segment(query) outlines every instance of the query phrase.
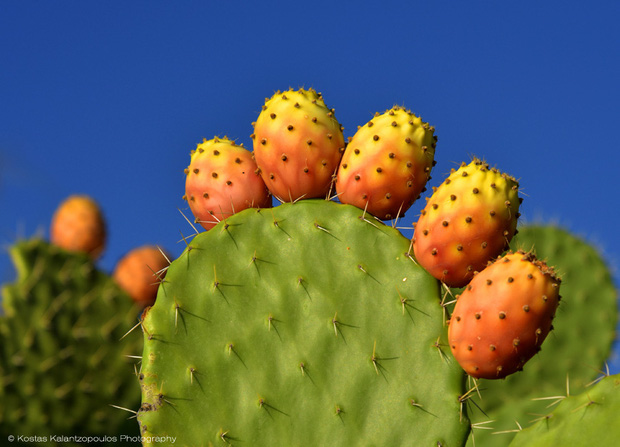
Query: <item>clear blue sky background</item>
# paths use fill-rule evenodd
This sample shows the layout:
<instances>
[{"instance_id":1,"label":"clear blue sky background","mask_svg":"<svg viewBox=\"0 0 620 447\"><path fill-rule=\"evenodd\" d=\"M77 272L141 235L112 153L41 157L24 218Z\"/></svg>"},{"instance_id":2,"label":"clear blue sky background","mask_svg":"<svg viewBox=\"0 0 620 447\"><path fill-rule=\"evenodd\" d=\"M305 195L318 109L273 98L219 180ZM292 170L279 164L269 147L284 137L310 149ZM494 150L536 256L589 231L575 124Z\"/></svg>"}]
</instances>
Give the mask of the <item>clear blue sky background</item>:
<instances>
[{"instance_id":1,"label":"clear blue sky background","mask_svg":"<svg viewBox=\"0 0 620 447\"><path fill-rule=\"evenodd\" d=\"M396 104L406 106L436 127L439 138L432 184L439 184L452 168L476 155L518 178L526 195L522 210L524 222L557 222L598 245L611 266L620 265L619 200L618 196L620 92L620 1L431 2L425 1L342 2L317 0L312 2L32 1L2 1L0 5L0 242L4 245L42 229L45 235L56 204L72 193L86 193L98 199L107 217L110 243L100 265L108 271L127 250L143 244L159 244L176 256L182 251L181 235L193 232L177 209L185 210L183 169L189 164L189 153L202 138L227 135L251 148L252 125L265 99L279 89L304 86L320 90L349 137L375 113ZM6 251L0 252L0 281L12 280L13 272ZM414 222L421 204L415 204L402 223Z\"/></svg>"}]
</instances>

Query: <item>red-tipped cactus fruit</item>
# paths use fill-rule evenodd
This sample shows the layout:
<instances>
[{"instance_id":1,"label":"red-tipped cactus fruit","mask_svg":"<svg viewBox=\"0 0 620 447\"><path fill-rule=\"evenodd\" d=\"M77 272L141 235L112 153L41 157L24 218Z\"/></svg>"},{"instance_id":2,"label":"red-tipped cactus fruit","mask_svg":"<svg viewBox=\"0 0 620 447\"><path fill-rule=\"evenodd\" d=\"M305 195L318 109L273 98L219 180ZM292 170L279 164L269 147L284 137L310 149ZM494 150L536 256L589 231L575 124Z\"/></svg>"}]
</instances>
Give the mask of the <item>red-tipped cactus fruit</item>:
<instances>
[{"instance_id":1,"label":"red-tipped cactus fruit","mask_svg":"<svg viewBox=\"0 0 620 447\"><path fill-rule=\"evenodd\" d=\"M191 210L195 217L195 221L200 224L207 230L233 214L248 208L265 208L271 206L271 198L262 179L257 173L257 167L251 153L242 146L237 144L225 137L221 138L216 138L209 140L204 139L191 154L191 163L185 171L186 175L185 194L183 198L188 201Z\"/></svg>"},{"instance_id":2,"label":"red-tipped cactus fruit","mask_svg":"<svg viewBox=\"0 0 620 447\"><path fill-rule=\"evenodd\" d=\"M500 258L475 276L465 290L458 298L449 324L449 342L453 354L461 366L471 377L491 379L503 378L521 369L526 362L540 350L541 345L552 328L552 324L560 299L559 291L560 281L553 269L537 259L533 254L520 251Z\"/></svg>"}]
</instances>

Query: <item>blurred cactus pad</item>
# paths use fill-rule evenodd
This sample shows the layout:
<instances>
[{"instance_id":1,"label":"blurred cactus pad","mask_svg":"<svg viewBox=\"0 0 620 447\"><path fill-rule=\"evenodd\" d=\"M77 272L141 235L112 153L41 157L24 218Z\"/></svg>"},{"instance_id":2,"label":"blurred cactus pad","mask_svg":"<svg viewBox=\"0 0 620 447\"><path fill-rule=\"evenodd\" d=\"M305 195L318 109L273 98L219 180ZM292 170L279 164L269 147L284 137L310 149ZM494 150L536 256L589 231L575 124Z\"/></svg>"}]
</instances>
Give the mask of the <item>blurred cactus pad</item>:
<instances>
[{"instance_id":1,"label":"blurred cactus pad","mask_svg":"<svg viewBox=\"0 0 620 447\"><path fill-rule=\"evenodd\" d=\"M575 396L565 395L555 409L538 417L536 423L530 427L519 432L509 447L581 446L608 446L617 445L620 438L620 425L617 418L620 413L620 375L614 375L605 378Z\"/></svg>"},{"instance_id":2,"label":"blurred cactus pad","mask_svg":"<svg viewBox=\"0 0 620 447\"><path fill-rule=\"evenodd\" d=\"M539 258L556 267L558 274L562 277L561 300L554 322L555 329L549 335L540 352L525 365L524 370L499 381L481 380L479 384L482 398L479 403L486 414L477 411L471 415L476 422L491 421L487 426L492 430L474 430L475 445L492 447L505 446L509 444L521 425L524 429L541 416L550 413L549 404L555 401L555 396L565 396L569 392L579 393L606 370L605 362L609 357L616 334L617 314L617 293L610 270L601 255L595 247L564 229L550 225L523 225L510 245L514 249L533 250ZM537 445L565 445L554 443ZM468 444L473 446L473 438Z\"/></svg>"},{"instance_id":3,"label":"blurred cactus pad","mask_svg":"<svg viewBox=\"0 0 620 447\"><path fill-rule=\"evenodd\" d=\"M17 271L17 280L2 287L2 302L4 315L0 317L0 435L48 436L52 435L87 436L137 433L134 420L128 420L129 414L110 405L135 409L141 397L134 373L134 362L128 355L139 356L142 350L142 338L135 332L120 340L136 324L139 310L130 298L117 287L110 277L97 269L88 255L69 252L38 239L20 241L10 248L10 255Z\"/></svg>"},{"instance_id":4,"label":"blurred cactus pad","mask_svg":"<svg viewBox=\"0 0 620 447\"><path fill-rule=\"evenodd\" d=\"M143 400L138 416L143 437L174 436L178 445L361 445L463 445L470 429L464 392L465 376L446 345L446 329L439 282L416 264L410 254L410 240L357 208L323 200L304 200L270 209L248 209L234 215L191 240L183 254L170 265L154 306L149 309L142 322L145 343L140 376Z\"/></svg>"}]
</instances>

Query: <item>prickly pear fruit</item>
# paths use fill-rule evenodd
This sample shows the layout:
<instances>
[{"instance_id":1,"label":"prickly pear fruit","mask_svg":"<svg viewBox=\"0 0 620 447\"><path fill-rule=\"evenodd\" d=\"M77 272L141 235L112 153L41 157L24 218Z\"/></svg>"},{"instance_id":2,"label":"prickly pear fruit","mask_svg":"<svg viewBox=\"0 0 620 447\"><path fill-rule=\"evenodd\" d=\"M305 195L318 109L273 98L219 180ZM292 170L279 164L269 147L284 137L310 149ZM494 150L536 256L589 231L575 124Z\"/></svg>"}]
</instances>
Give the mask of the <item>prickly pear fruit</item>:
<instances>
[{"instance_id":1,"label":"prickly pear fruit","mask_svg":"<svg viewBox=\"0 0 620 447\"><path fill-rule=\"evenodd\" d=\"M339 168L336 184L339 200L343 203L350 204L366 210L380 219L389 219L397 217L405 213L425 188L433 166L436 141L433 128L409 111L399 107L394 107L381 115L377 113L374 118L358 130L350 140Z\"/></svg>"},{"instance_id":2,"label":"prickly pear fruit","mask_svg":"<svg viewBox=\"0 0 620 447\"><path fill-rule=\"evenodd\" d=\"M255 158L262 177L270 191L282 202L291 202L301 198L322 198L329 194L333 178L338 167L345 145L341 126L334 116L334 109L328 109L321 94L313 90L300 89L295 91L278 92L266 101L254 125L253 141Z\"/></svg>"},{"instance_id":3,"label":"prickly pear fruit","mask_svg":"<svg viewBox=\"0 0 620 447\"><path fill-rule=\"evenodd\" d=\"M271 198L262 179L257 173L257 166L249 151L225 137L220 139L216 137L210 140L204 139L191 154L191 161L186 171L185 200L187 200L196 222L208 230L231 215L247 208L265 208L271 206Z\"/></svg>"},{"instance_id":4,"label":"prickly pear fruit","mask_svg":"<svg viewBox=\"0 0 620 447\"><path fill-rule=\"evenodd\" d=\"M92 259L98 258L103 251L106 240L106 231L104 217L97 203L90 197L86 195L72 195L60 204L53 216L50 229L50 243L69 251L88 253Z\"/></svg>"},{"instance_id":5,"label":"prickly pear fruit","mask_svg":"<svg viewBox=\"0 0 620 447\"><path fill-rule=\"evenodd\" d=\"M113 278L117 283L135 302L144 307L154 304L156 297L159 284L162 281L169 263L167 256L158 247L145 245L131 250L118 261L113 273Z\"/></svg>"},{"instance_id":6,"label":"prickly pear fruit","mask_svg":"<svg viewBox=\"0 0 620 447\"><path fill-rule=\"evenodd\" d=\"M491 379L503 378L521 369L526 362L536 353L552 328L552 322L560 300L559 290L560 282L553 269L537 259L533 254L519 251L515 253L510 253L499 259L477 274L457 300L449 325L449 343L454 356L465 371L473 377Z\"/></svg>"},{"instance_id":7,"label":"prickly pear fruit","mask_svg":"<svg viewBox=\"0 0 620 447\"><path fill-rule=\"evenodd\" d=\"M459 169L455 171L434 191L415 226L413 241L414 254L420 264L435 277L451 287L463 287L470 281L476 271L482 270L488 262L502 253L515 233L521 200L518 196L518 182L513 178L499 171L478 159L474 159L469 165L463 163Z\"/></svg>"}]
</instances>

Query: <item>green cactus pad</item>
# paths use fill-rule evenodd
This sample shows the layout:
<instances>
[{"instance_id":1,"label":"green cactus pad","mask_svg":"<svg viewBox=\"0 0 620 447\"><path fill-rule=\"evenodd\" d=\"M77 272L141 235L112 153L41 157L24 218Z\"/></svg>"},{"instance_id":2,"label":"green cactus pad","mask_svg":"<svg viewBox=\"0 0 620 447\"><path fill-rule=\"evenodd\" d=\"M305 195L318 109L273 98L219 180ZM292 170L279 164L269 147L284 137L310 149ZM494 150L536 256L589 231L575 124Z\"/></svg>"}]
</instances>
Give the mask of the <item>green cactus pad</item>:
<instances>
[{"instance_id":1,"label":"green cactus pad","mask_svg":"<svg viewBox=\"0 0 620 447\"><path fill-rule=\"evenodd\" d=\"M542 415L534 425L519 432L512 441L509 447L595 446L608 446L617 445L620 438L620 426L617 421L620 413L620 374L603 378L600 382L577 395L565 398L554 411Z\"/></svg>"},{"instance_id":2,"label":"green cactus pad","mask_svg":"<svg viewBox=\"0 0 620 447\"><path fill-rule=\"evenodd\" d=\"M410 241L357 208L321 200L306 200L269 209L243 211L194 238L181 256L171 264L154 305L143 319L145 345L140 376L143 400L138 416L143 437L174 436L178 445L391 445L462 445L470 429L462 397L465 376L445 345L446 335L438 282L416 265L408 254Z\"/></svg>"},{"instance_id":3,"label":"green cactus pad","mask_svg":"<svg viewBox=\"0 0 620 447\"><path fill-rule=\"evenodd\" d=\"M119 341L136 322L139 311L128 296L121 292L108 276L97 270L87 255L70 253L38 239L20 241L9 250L19 276L14 283L4 285L2 289L4 315L0 320L0 434L32 436L83 436L131 434L132 430L127 421L129 414L110 405L130 408L140 400L140 393L135 384L133 361L125 355L139 355L142 349L142 338L136 331Z\"/></svg>"},{"instance_id":4,"label":"green cactus pad","mask_svg":"<svg viewBox=\"0 0 620 447\"><path fill-rule=\"evenodd\" d=\"M615 336L617 316L617 294L609 269L595 248L567 231L553 226L522 226L511 245L513 249L533 250L540 259L555 267L562 280L560 291L562 298L553 324L555 329L550 333L542 346L542 351L534 357L524 366L524 370L500 381L480 380L480 387L483 391L480 404L487 415L475 414L476 421L493 420L489 425L493 430L474 430L475 446L480 447L508 446L519 424L524 428L538 415L548 412L547 406L554 399L532 400L542 398L565 395L569 380L569 389L582 389L604 370L604 361L608 359Z\"/></svg>"}]
</instances>

